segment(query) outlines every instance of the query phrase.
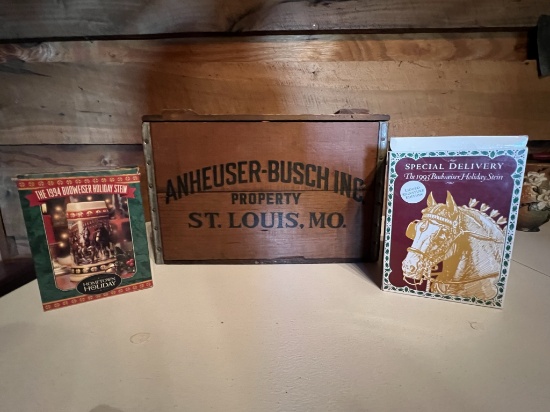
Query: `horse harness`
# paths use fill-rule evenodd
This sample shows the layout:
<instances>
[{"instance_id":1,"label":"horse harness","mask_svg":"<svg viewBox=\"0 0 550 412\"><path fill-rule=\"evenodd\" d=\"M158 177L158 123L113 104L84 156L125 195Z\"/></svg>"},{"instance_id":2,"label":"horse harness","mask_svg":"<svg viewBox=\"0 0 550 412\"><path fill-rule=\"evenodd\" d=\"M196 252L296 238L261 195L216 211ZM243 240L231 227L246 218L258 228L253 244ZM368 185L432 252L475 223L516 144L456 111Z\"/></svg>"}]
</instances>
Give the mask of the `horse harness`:
<instances>
[{"instance_id":1,"label":"horse harness","mask_svg":"<svg viewBox=\"0 0 550 412\"><path fill-rule=\"evenodd\" d=\"M482 235L478 233L470 231L466 231L462 229L459 219L453 220L434 214L427 213L423 215L422 220L415 220L408 225L406 232L406 236L413 241L416 236L416 228L417 224L423 221L428 221L440 226L444 226L450 229L453 237L445 251L446 252L456 241L460 236L467 235L483 241L492 241L498 243L503 243L503 240L499 240L489 236ZM479 281L490 278L497 277L499 273L494 273L482 277L460 281L439 281L430 275L422 277L418 283L414 283L415 286L421 283L425 280L429 283L432 282L438 284L457 284L465 284ZM419 255L424 259L430 261L430 259L426 252L425 252L413 247L408 247L406 251ZM412 284L407 280L405 276L404 279L407 283Z\"/></svg>"}]
</instances>

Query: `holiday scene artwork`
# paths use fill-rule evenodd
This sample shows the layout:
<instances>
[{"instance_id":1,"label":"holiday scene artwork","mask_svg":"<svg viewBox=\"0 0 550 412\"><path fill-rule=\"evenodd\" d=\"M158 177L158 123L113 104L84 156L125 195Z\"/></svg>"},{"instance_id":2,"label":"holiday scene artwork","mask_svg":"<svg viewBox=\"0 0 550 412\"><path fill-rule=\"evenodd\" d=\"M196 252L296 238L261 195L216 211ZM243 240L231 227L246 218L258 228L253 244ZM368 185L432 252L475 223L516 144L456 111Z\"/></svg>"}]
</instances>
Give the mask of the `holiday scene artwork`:
<instances>
[{"instance_id":1,"label":"holiday scene artwork","mask_svg":"<svg viewBox=\"0 0 550 412\"><path fill-rule=\"evenodd\" d=\"M81 280L92 275L102 273L114 273L123 278L130 278L135 272L135 259L127 204L128 200L125 195L117 194L95 194L93 195L71 196L52 199L42 204L42 211L49 249L57 287L62 290L74 289Z\"/></svg>"},{"instance_id":2,"label":"holiday scene artwork","mask_svg":"<svg viewBox=\"0 0 550 412\"><path fill-rule=\"evenodd\" d=\"M61 292L82 294L94 298L124 291L121 287L151 278L139 187L140 174L131 169L122 171L90 172L50 175L28 175L19 177L17 182L42 295L44 302L51 301L50 296L64 297ZM60 300L59 305L65 305L83 302L75 299ZM142 288L152 286L150 280L140 284Z\"/></svg>"}]
</instances>

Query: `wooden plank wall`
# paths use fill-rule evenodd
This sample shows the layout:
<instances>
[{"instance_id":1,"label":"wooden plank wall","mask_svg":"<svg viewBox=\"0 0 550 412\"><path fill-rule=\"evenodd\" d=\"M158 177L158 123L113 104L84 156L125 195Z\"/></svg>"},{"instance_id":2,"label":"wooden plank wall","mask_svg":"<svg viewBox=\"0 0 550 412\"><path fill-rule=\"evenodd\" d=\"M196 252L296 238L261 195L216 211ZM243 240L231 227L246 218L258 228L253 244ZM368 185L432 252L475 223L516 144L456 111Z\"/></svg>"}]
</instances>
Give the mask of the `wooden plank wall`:
<instances>
[{"instance_id":1,"label":"wooden plank wall","mask_svg":"<svg viewBox=\"0 0 550 412\"><path fill-rule=\"evenodd\" d=\"M535 25L539 13L550 13L550 2L535 0L520 2L504 0L391 2L363 1L324 1L294 2L249 0L230 6L211 2L139 1L118 2L106 12L92 0L63 3L30 1L13 3L0 13L0 133L0 206L10 247L27 254L22 218L11 177L16 173L134 164L142 164L140 116L173 109L191 109L201 114L329 114L343 108L364 108L373 113L390 114L390 135L527 134L536 139L549 139L550 79L538 79L536 61L527 59L529 44L526 27ZM223 36L222 32L246 31L254 35ZM167 38L146 38L164 33L178 33ZM85 9L87 20L77 19ZM181 32L203 34L190 36Z\"/></svg>"},{"instance_id":2,"label":"wooden plank wall","mask_svg":"<svg viewBox=\"0 0 550 412\"><path fill-rule=\"evenodd\" d=\"M332 0L244 0L228 2L217 0L131 0L112 2L93 0L56 1L30 0L25 1L5 0L0 18L0 38L16 39L31 38L112 36L146 34L244 32L335 30L377 30L386 29L409 30L483 28L521 28L535 26L539 14L550 14L550 4L545 0Z\"/></svg>"},{"instance_id":3,"label":"wooden plank wall","mask_svg":"<svg viewBox=\"0 0 550 412\"><path fill-rule=\"evenodd\" d=\"M164 109L191 109L201 114L329 114L343 108L364 108L374 113L391 115L391 134L396 135L507 134L526 133L538 138L545 136L550 120L547 112L550 84L537 78L536 61L526 61L527 36L522 33L466 34L276 36L245 38L70 42L42 43L34 46L20 45L0 45L0 83L5 86L0 94L0 141L4 144L77 144L81 143L126 144L140 143L140 117L145 114L155 114Z\"/></svg>"}]
</instances>

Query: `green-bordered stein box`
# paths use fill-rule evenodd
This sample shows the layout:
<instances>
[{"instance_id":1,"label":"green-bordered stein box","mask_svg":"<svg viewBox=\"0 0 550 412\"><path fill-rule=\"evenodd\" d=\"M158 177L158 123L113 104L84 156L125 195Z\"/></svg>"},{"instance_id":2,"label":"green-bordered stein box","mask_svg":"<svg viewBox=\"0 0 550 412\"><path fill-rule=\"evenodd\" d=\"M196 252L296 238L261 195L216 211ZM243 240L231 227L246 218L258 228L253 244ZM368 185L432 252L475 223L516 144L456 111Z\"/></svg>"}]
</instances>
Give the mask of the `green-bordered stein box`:
<instances>
[{"instance_id":1,"label":"green-bordered stein box","mask_svg":"<svg viewBox=\"0 0 550 412\"><path fill-rule=\"evenodd\" d=\"M58 173L30 174L17 176L16 180L34 262L44 311L152 287L152 283L146 233L140 189L140 175L137 167L111 170Z\"/></svg>"},{"instance_id":2,"label":"green-bordered stein box","mask_svg":"<svg viewBox=\"0 0 550 412\"><path fill-rule=\"evenodd\" d=\"M519 208L526 156L527 136L504 137L462 137L396 138L392 139L388 156L388 182L384 256L383 290L419 296L498 308L502 307L507 279L509 275L515 229Z\"/></svg>"}]
</instances>

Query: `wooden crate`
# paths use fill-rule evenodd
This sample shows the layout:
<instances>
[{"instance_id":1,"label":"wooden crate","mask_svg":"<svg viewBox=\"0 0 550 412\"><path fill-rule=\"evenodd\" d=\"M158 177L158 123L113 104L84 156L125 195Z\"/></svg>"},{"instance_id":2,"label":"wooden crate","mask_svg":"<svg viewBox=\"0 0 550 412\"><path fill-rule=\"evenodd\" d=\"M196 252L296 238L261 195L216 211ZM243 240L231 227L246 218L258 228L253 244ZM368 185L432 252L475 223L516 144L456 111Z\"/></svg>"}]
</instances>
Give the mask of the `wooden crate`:
<instances>
[{"instance_id":1,"label":"wooden crate","mask_svg":"<svg viewBox=\"0 0 550 412\"><path fill-rule=\"evenodd\" d=\"M174 112L144 118L143 133L157 262L215 263L286 262L335 262L376 260L378 255L383 184L383 168L386 152L388 116L350 113L324 116L201 116L187 112Z\"/></svg>"}]
</instances>

